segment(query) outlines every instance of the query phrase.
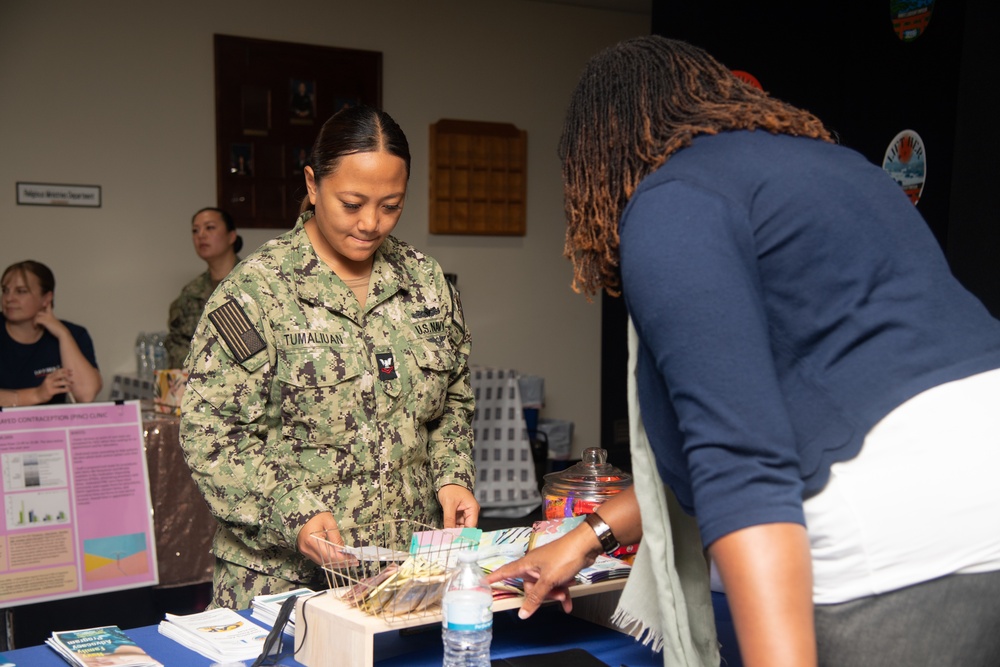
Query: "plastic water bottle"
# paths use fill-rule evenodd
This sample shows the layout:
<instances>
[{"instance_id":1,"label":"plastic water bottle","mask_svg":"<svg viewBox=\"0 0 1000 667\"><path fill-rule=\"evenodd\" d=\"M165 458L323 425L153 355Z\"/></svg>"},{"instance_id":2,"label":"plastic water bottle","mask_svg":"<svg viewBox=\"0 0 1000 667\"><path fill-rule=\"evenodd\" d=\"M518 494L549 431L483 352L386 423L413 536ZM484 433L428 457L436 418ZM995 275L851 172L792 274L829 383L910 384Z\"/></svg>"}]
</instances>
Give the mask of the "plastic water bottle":
<instances>
[{"instance_id":1,"label":"plastic water bottle","mask_svg":"<svg viewBox=\"0 0 1000 667\"><path fill-rule=\"evenodd\" d=\"M166 333L157 332L151 335L151 342L153 363L152 366L154 372L158 370L166 370L169 364L165 344Z\"/></svg>"},{"instance_id":2,"label":"plastic water bottle","mask_svg":"<svg viewBox=\"0 0 1000 667\"><path fill-rule=\"evenodd\" d=\"M490 667L490 648L492 637L492 593L477 562L478 552L474 550L463 550L458 553L458 564L451 576L442 603L442 633L444 648L443 667Z\"/></svg>"},{"instance_id":3,"label":"plastic water bottle","mask_svg":"<svg viewBox=\"0 0 1000 667\"><path fill-rule=\"evenodd\" d=\"M152 374L152 359L149 352L148 342L148 338L145 332L139 332L135 341L136 367L137 375L141 378L145 378Z\"/></svg>"}]
</instances>

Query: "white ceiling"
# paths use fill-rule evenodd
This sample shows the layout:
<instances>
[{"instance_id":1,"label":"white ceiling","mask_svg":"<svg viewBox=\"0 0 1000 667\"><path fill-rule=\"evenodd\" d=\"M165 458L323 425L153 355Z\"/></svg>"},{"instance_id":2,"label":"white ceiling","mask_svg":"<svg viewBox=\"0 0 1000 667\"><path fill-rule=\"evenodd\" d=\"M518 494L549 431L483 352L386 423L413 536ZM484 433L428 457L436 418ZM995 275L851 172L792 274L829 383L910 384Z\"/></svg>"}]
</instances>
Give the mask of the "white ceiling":
<instances>
[{"instance_id":1,"label":"white ceiling","mask_svg":"<svg viewBox=\"0 0 1000 667\"><path fill-rule=\"evenodd\" d=\"M653 0L536 0L534 1L571 5L617 11L634 14L639 14L651 17Z\"/></svg>"}]
</instances>

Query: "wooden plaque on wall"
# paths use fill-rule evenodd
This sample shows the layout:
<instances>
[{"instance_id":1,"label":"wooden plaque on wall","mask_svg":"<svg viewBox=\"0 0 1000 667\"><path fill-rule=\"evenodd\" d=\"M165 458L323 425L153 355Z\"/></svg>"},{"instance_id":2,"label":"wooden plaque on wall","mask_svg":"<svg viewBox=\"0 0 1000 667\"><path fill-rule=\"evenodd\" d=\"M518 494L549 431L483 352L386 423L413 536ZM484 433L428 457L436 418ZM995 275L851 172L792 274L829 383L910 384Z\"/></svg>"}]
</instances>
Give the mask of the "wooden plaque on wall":
<instances>
[{"instance_id":1,"label":"wooden plaque on wall","mask_svg":"<svg viewBox=\"0 0 1000 667\"><path fill-rule=\"evenodd\" d=\"M232 213L238 227L287 229L293 226L305 191L303 165L323 122L341 108L361 103L377 107L381 105L382 53L239 37L216 34L214 38L216 114L217 186L218 206Z\"/></svg>"},{"instance_id":2,"label":"wooden plaque on wall","mask_svg":"<svg viewBox=\"0 0 1000 667\"><path fill-rule=\"evenodd\" d=\"M526 234L526 132L511 124L453 120L441 120L430 126L430 193L429 232L437 234L522 235Z\"/></svg>"}]
</instances>

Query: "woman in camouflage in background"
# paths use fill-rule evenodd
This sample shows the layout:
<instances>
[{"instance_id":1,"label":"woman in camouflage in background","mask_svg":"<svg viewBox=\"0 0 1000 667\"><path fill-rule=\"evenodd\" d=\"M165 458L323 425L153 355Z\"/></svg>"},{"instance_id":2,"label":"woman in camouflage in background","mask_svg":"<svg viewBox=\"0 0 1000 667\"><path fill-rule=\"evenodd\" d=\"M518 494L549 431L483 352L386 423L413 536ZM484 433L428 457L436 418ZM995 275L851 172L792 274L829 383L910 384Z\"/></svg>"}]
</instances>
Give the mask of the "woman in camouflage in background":
<instances>
[{"instance_id":1,"label":"woman in camouflage in background","mask_svg":"<svg viewBox=\"0 0 1000 667\"><path fill-rule=\"evenodd\" d=\"M262 246L240 263L211 296L193 340L187 367L190 377L183 404L181 438L189 466L219 524L213 547L216 558L213 605L247 609L255 595L280 592L300 586L323 587L320 544L309 536L323 530L334 541L354 541L353 527L384 520L405 519L440 526L475 526L480 509L473 495L472 416L475 405L467 368L471 342L458 298L435 260L389 235L397 224L404 204L410 159L405 134L386 113L365 106L342 110L325 123L315 143L305 173L308 195L295 228Z\"/></svg>"},{"instance_id":2,"label":"woman in camouflage in background","mask_svg":"<svg viewBox=\"0 0 1000 667\"><path fill-rule=\"evenodd\" d=\"M206 302L216 287L240 260L238 254L243 244L242 238L237 234L234 220L229 213L215 207L206 207L196 212L192 218L191 225L192 240L197 254L207 265L207 270L186 285L170 306L168 322L169 331L165 343L168 355L169 368L182 368L190 347L191 339L203 313Z\"/></svg>"}]
</instances>

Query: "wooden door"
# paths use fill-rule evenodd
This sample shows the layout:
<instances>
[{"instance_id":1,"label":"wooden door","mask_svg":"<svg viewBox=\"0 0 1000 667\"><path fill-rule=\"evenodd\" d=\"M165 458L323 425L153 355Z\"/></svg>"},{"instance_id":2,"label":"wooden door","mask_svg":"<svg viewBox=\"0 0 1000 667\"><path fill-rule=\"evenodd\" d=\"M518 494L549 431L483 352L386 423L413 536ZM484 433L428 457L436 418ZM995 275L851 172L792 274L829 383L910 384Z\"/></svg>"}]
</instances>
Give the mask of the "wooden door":
<instances>
[{"instance_id":1,"label":"wooden door","mask_svg":"<svg viewBox=\"0 0 1000 667\"><path fill-rule=\"evenodd\" d=\"M215 60L217 170L218 206L232 213L238 227L287 229L294 225L305 190L303 171L304 162L323 122L342 107L362 103L377 107L381 105L382 53L376 52L218 35L214 38Z\"/></svg>"}]
</instances>

